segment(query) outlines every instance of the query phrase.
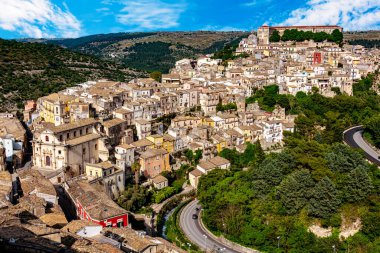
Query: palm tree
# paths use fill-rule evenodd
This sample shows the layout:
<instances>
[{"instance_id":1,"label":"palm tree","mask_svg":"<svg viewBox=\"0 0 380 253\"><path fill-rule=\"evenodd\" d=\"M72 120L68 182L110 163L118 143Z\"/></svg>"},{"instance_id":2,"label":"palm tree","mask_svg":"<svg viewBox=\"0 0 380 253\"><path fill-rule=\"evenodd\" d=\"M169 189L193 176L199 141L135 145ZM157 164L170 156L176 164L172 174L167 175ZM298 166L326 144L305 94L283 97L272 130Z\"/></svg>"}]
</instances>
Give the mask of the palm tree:
<instances>
[{"instance_id":1,"label":"palm tree","mask_svg":"<svg viewBox=\"0 0 380 253\"><path fill-rule=\"evenodd\" d=\"M131 168L134 173L135 179L134 178L136 189L139 183L140 170L141 166L139 162L137 162L137 161L133 163L131 167Z\"/></svg>"}]
</instances>

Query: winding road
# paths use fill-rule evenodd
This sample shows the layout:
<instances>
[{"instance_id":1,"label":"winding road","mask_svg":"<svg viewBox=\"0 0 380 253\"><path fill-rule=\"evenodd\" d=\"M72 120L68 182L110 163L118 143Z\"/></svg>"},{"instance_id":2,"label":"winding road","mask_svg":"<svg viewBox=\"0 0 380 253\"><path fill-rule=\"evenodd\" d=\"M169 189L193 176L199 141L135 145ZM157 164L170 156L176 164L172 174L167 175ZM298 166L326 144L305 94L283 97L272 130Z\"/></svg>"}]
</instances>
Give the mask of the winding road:
<instances>
[{"instance_id":1,"label":"winding road","mask_svg":"<svg viewBox=\"0 0 380 253\"><path fill-rule=\"evenodd\" d=\"M180 226L182 230L190 241L198 246L203 250L209 251L212 250L215 252L240 253L240 251L234 247L229 246L225 244L218 240L214 239L216 237L209 234L209 232L201 225L200 220L200 211L201 207L196 199L184 207L181 213L180 218ZM345 143L353 148L357 148L362 149L366 158L371 162L379 166L380 166L380 154L369 145L363 138L363 126L355 126L344 131L343 135L343 139ZM197 214L199 218L197 219L193 219L193 214Z\"/></svg>"},{"instance_id":2,"label":"winding road","mask_svg":"<svg viewBox=\"0 0 380 253\"><path fill-rule=\"evenodd\" d=\"M380 154L375 150L364 140L362 135L363 133L363 127L361 126L355 126L344 131L343 135L343 139L345 143L353 148L357 148L362 149L367 160L377 165L378 166L380 166L380 161L379 156Z\"/></svg>"},{"instance_id":3,"label":"winding road","mask_svg":"<svg viewBox=\"0 0 380 253\"><path fill-rule=\"evenodd\" d=\"M199 205L197 200L194 200L184 207L181 213L180 218L180 226L182 230L190 241L198 246L203 250L209 251L213 250L215 252L238 253L242 252L231 248L231 247L227 246L216 240L201 226L199 213L200 213L201 206ZM197 214L199 218L195 219L192 218L193 214ZM196 210L197 207L200 210Z\"/></svg>"}]
</instances>

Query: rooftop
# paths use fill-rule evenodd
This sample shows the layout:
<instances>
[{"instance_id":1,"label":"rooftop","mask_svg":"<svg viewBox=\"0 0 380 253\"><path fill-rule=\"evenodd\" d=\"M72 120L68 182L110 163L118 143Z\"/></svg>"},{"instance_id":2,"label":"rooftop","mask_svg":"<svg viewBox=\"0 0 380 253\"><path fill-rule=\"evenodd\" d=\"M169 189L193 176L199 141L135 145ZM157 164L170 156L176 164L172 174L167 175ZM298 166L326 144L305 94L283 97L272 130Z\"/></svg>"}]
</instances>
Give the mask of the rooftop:
<instances>
[{"instance_id":1,"label":"rooftop","mask_svg":"<svg viewBox=\"0 0 380 253\"><path fill-rule=\"evenodd\" d=\"M215 156L215 157L210 159L209 162L210 162L215 165L218 166L227 165L225 164L230 164L230 161L224 158L219 156Z\"/></svg>"},{"instance_id":2,"label":"rooftop","mask_svg":"<svg viewBox=\"0 0 380 253\"><path fill-rule=\"evenodd\" d=\"M59 125L60 126L55 126L50 124L47 128L52 131L56 134L62 132L68 131L82 127L93 125L94 125L99 122L98 121L92 118L87 118L89 119L82 119L71 123Z\"/></svg>"},{"instance_id":3,"label":"rooftop","mask_svg":"<svg viewBox=\"0 0 380 253\"><path fill-rule=\"evenodd\" d=\"M88 135L81 136L71 140L69 140L66 142L68 145L75 146L84 143L94 140L99 139L101 136L98 134L86 134Z\"/></svg>"},{"instance_id":4,"label":"rooftop","mask_svg":"<svg viewBox=\"0 0 380 253\"><path fill-rule=\"evenodd\" d=\"M75 201L79 201L88 214L94 219L101 221L111 217L127 214L127 211L120 207L114 202L103 192L96 191L87 181L83 180L73 180L66 183L70 186L69 187L68 191L70 195Z\"/></svg>"},{"instance_id":5,"label":"rooftop","mask_svg":"<svg viewBox=\"0 0 380 253\"><path fill-rule=\"evenodd\" d=\"M154 156L164 155L168 153L165 149L150 149L146 150L146 151L142 153L140 157L145 159L147 158L156 157Z\"/></svg>"},{"instance_id":6,"label":"rooftop","mask_svg":"<svg viewBox=\"0 0 380 253\"><path fill-rule=\"evenodd\" d=\"M152 179L153 183L157 184L168 181L169 180L165 177L161 175L158 175Z\"/></svg>"}]
</instances>

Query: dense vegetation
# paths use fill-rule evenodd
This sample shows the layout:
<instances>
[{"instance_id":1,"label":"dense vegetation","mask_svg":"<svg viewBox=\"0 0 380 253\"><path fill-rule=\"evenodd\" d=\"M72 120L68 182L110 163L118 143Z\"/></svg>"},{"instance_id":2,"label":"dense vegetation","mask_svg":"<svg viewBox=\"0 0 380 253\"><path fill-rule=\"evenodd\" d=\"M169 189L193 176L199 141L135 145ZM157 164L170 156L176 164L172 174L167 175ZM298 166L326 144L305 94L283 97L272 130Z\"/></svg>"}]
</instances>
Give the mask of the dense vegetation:
<instances>
[{"instance_id":1,"label":"dense vegetation","mask_svg":"<svg viewBox=\"0 0 380 253\"><path fill-rule=\"evenodd\" d=\"M42 41L46 43L56 44L77 51L103 57L107 59L125 63L131 68L150 72L155 71L160 71L166 74L173 66L176 61L185 58L194 58L200 55L212 53L222 49L225 45L231 43L236 44L249 33L239 32L208 32L200 31L198 32L164 32L142 33L116 33L92 35L74 39L65 39Z\"/></svg>"},{"instance_id":2,"label":"dense vegetation","mask_svg":"<svg viewBox=\"0 0 380 253\"><path fill-rule=\"evenodd\" d=\"M286 29L281 37L279 33L279 32L275 30L271 35L269 39L271 41L269 42L290 41L295 41L302 42L306 40L312 40L316 42L329 41L339 44L343 41L343 33L336 29L330 34L329 34L325 32L318 32L314 33L310 31L306 31L306 32L295 29Z\"/></svg>"},{"instance_id":3,"label":"dense vegetation","mask_svg":"<svg viewBox=\"0 0 380 253\"><path fill-rule=\"evenodd\" d=\"M135 77L136 73L125 70L122 66L96 58L96 57L70 51L62 48L58 46L35 43L23 43L5 40L0 40L0 110L13 109L17 106L21 107L26 99L36 99L47 94L58 91L75 84L90 80L102 78L124 81Z\"/></svg>"},{"instance_id":4,"label":"dense vegetation","mask_svg":"<svg viewBox=\"0 0 380 253\"><path fill-rule=\"evenodd\" d=\"M129 48L124 49L127 52L129 52L127 57L123 60L125 64L133 68L141 70L145 70L149 72L156 71L167 73L173 66L176 60L193 56L193 51L189 47L182 45L176 45L174 49L172 44L158 41L158 42L139 43Z\"/></svg>"},{"instance_id":5,"label":"dense vegetation","mask_svg":"<svg viewBox=\"0 0 380 253\"><path fill-rule=\"evenodd\" d=\"M125 40L130 40L142 38L150 36L156 33L148 33L139 32L135 33L116 33L102 34L92 35L76 38L65 39L53 40L49 40L45 43L59 45L71 49L85 53L101 56L104 49L109 46L115 43Z\"/></svg>"},{"instance_id":6,"label":"dense vegetation","mask_svg":"<svg viewBox=\"0 0 380 253\"><path fill-rule=\"evenodd\" d=\"M380 40L376 40L360 39L357 39L349 41L349 44L354 45L361 45L367 48L369 48L380 47Z\"/></svg>"},{"instance_id":7,"label":"dense vegetation","mask_svg":"<svg viewBox=\"0 0 380 253\"><path fill-rule=\"evenodd\" d=\"M216 108L217 112L222 111L222 112L227 111L237 110L237 106L236 103L231 103L225 104L223 105L222 103L218 103L217 107Z\"/></svg>"},{"instance_id":8,"label":"dense vegetation","mask_svg":"<svg viewBox=\"0 0 380 253\"><path fill-rule=\"evenodd\" d=\"M309 94L300 92L295 96L280 96L276 87L272 85L263 91L256 91L250 102L255 101L267 108L272 108L274 103L281 101L285 104L287 113L297 113L295 133L287 133L285 141L286 145L282 152L263 156L260 149L250 144L242 155L233 150L223 150L220 155L230 159L234 168L230 171L216 170L201 178L198 190L198 196L204 210L203 219L206 225L213 231L241 244L268 252L333 252L332 247L336 247L336 252L380 252L380 173L377 167L366 162L360 152L341 144L343 130L349 126L366 122L379 128L380 97L371 91L374 78L370 76L355 85L355 96L340 94L332 98L323 97L316 92ZM362 222L362 229L354 235L343 240L338 239L341 228L346 228L358 219ZM319 237L307 230L312 225L317 225L325 228L332 227L332 235L325 238ZM244 172L242 167L249 167Z\"/></svg>"}]
</instances>

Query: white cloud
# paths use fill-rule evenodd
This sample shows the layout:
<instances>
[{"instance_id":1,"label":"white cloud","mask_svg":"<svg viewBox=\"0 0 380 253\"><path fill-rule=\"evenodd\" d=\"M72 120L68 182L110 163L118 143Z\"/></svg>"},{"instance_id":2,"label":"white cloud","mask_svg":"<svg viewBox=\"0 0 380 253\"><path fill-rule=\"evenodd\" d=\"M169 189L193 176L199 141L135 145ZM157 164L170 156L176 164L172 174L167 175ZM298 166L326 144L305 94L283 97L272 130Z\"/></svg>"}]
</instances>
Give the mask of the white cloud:
<instances>
[{"instance_id":1,"label":"white cloud","mask_svg":"<svg viewBox=\"0 0 380 253\"><path fill-rule=\"evenodd\" d=\"M251 0L251 1L241 4L246 7L251 7L261 5L268 4L272 2L272 0Z\"/></svg>"},{"instance_id":2,"label":"white cloud","mask_svg":"<svg viewBox=\"0 0 380 253\"><path fill-rule=\"evenodd\" d=\"M162 29L176 27L179 25L179 20L181 13L185 11L186 5L182 3L168 3L158 0L134 0L130 1L124 1L124 7L119 15L117 15L117 20L122 24L134 27L135 30L149 30Z\"/></svg>"},{"instance_id":3,"label":"white cloud","mask_svg":"<svg viewBox=\"0 0 380 253\"><path fill-rule=\"evenodd\" d=\"M245 31L246 29L230 26L218 26L212 25L208 25L204 27L199 30L206 31L219 31L223 32L232 31Z\"/></svg>"},{"instance_id":4,"label":"white cloud","mask_svg":"<svg viewBox=\"0 0 380 253\"><path fill-rule=\"evenodd\" d=\"M346 30L361 30L380 29L380 5L379 0L309 0L306 7L297 9L292 11L288 19L281 23L284 25L340 25Z\"/></svg>"},{"instance_id":5,"label":"white cloud","mask_svg":"<svg viewBox=\"0 0 380 253\"><path fill-rule=\"evenodd\" d=\"M0 0L0 29L16 32L21 35L35 38L50 37L78 37L81 30L81 24L73 14L68 9L66 4L63 5L65 9L62 9L56 5L55 5L49 0Z\"/></svg>"},{"instance_id":6,"label":"white cloud","mask_svg":"<svg viewBox=\"0 0 380 253\"><path fill-rule=\"evenodd\" d=\"M97 8L96 11L99 12L109 11L110 9L107 7L103 7L101 8Z\"/></svg>"}]
</instances>

